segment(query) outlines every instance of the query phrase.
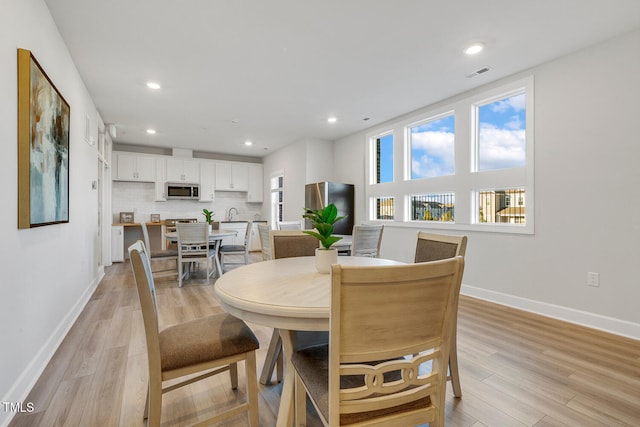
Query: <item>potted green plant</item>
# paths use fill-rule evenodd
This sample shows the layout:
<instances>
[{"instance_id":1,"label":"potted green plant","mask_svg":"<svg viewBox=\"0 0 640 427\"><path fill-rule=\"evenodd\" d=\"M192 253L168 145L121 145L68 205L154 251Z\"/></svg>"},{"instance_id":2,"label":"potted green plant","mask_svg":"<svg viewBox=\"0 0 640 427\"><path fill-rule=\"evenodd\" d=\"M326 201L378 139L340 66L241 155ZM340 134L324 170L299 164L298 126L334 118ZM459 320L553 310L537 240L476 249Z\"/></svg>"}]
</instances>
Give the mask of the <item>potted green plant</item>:
<instances>
[{"instance_id":1,"label":"potted green plant","mask_svg":"<svg viewBox=\"0 0 640 427\"><path fill-rule=\"evenodd\" d=\"M310 235L318 239L322 247L316 250L316 267L320 273L329 273L332 264L337 263L337 250L331 246L343 237L333 235L334 228L334 224L346 216L338 216L338 211L336 206L332 203L321 209L316 210L304 208L303 218L308 219L312 224L315 230L303 230L303 233Z\"/></svg>"},{"instance_id":2,"label":"potted green plant","mask_svg":"<svg viewBox=\"0 0 640 427\"><path fill-rule=\"evenodd\" d=\"M215 215L215 213L205 208L205 209L202 210L202 212L205 217L205 222L211 226L211 229L218 229L219 227L219 222L214 221L213 218Z\"/></svg>"}]
</instances>

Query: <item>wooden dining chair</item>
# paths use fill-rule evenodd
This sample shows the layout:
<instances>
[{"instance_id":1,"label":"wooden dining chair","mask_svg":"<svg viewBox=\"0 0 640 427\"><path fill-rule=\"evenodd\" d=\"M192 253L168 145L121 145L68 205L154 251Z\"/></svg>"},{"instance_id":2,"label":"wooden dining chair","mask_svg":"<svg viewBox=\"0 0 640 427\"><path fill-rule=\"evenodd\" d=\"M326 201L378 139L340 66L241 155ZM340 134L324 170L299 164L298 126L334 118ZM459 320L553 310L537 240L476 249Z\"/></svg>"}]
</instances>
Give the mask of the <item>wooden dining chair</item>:
<instances>
[{"instance_id":1,"label":"wooden dining chair","mask_svg":"<svg viewBox=\"0 0 640 427\"><path fill-rule=\"evenodd\" d=\"M271 230L270 235L272 258L275 259L315 255L315 249L319 247L319 242L315 237L308 235L296 230ZM281 381L283 376L283 360L282 343L278 328L274 329L270 342L260 378L260 384L269 384L276 368L276 382Z\"/></svg>"},{"instance_id":2,"label":"wooden dining chair","mask_svg":"<svg viewBox=\"0 0 640 427\"><path fill-rule=\"evenodd\" d=\"M432 427L444 426L447 363L464 263L462 256L450 259L426 263L386 266L332 266L331 287L330 336L329 344L306 348L294 352L291 361L296 376L295 403L296 425L306 425L306 395L310 398L325 426L359 425L396 426L412 426L427 423Z\"/></svg>"},{"instance_id":3,"label":"wooden dining chair","mask_svg":"<svg viewBox=\"0 0 640 427\"><path fill-rule=\"evenodd\" d=\"M215 273L215 267L212 262L215 255L215 249L210 247L209 238L209 226L205 223L176 223L178 246L178 269L179 287L182 286L185 275L184 264L187 263L192 264L200 261L204 261L206 266L206 279L208 283L210 277Z\"/></svg>"},{"instance_id":4,"label":"wooden dining chair","mask_svg":"<svg viewBox=\"0 0 640 427\"><path fill-rule=\"evenodd\" d=\"M246 232L244 237L244 241L242 245L221 245L218 250L219 257L222 270L220 274L224 273L226 265L247 265L249 262L249 253L252 230L252 221L247 221ZM230 262L225 260L228 255L235 255L242 256L243 262Z\"/></svg>"},{"instance_id":5,"label":"wooden dining chair","mask_svg":"<svg viewBox=\"0 0 640 427\"><path fill-rule=\"evenodd\" d=\"M354 225L352 235L351 255L355 256L379 257L380 249L384 227L381 223L380 225Z\"/></svg>"},{"instance_id":6,"label":"wooden dining chair","mask_svg":"<svg viewBox=\"0 0 640 427\"><path fill-rule=\"evenodd\" d=\"M152 271L153 276L156 278L172 276L178 276L178 253L177 249L162 249L154 251L151 248L148 230L146 223L142 222L141 226L144 242L150 257L151 263L154 261L171 260L175 260L176 266L172 269L165 269Z\"/></svg>"},{"instance_id":7,"label":"wooden dining chair","mask_svg":"<svg viewBox=\"0 0 640 427\"><path fill-rule=\"evenodd\" d=\"M269 224L264 224L260 223L262 224L258 224L258 231L261 244L262 256L263 260L268 260L272 258L271 251L271 241L270 234L271 228Z\"/></svg>"},{"instance_id":8,"label":"wooden dining chair","mask_svg":"<svg viewBox=\"0 0 640 427\"><path fill-rule=\"evenodd\" d=\"M315 255L315 251L319 246L319 241L314 237L303 233L299 230L273 230L270 234L272 257L274 259L304 256L311 256Z\"/></svg>"},{"instance_id":9,"label":"wooden dining chair","mask_svg":"<svg viewBox=\"0 0 640 427\"><path fill-rule=\"evenodd\" d=\"M437 234L419 231L416 245L415 262L427 262L455 257L456 256L465 256L467 241L467 236L460 236ZM457 306L454 322L454 330L451 342L451 347L449 359L449 376L446 378L451 381L454 396L458 397L462 396L457 353Z\"/></svg>"},{"instance_id":10,"label":"wooden dining chair","mask_svg":"<svg viewBox=\"0 0 640 427\"><path fill-rule=\"evenodd\" d=\"M162 406L162 395L167 392L223 372L230 372L231 389L238 389L237 363L243 361L245 366L247 402L221 412L211 418L208 422L218 422L247 411L251 427L258 427L258 394L256 368L256 351L259 347L259 342L249 327L241 320L227 313L220 313L159 329L155 287L148 256L143 242L139 240L128 248L143 318L148 358L149 382L144 418L148 420L148 426L155 427L160 425ZM163 386L168 380L172 383Z\"/></svg>"}]
</instances>

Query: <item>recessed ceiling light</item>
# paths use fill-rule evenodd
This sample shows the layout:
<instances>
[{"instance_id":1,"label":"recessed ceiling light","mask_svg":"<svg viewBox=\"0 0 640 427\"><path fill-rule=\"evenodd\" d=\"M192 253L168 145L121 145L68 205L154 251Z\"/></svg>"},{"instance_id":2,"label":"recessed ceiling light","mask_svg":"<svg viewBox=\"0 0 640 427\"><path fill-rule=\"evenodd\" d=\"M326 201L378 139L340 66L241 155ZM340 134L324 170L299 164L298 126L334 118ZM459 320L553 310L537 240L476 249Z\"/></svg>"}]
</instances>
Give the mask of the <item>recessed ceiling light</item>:
<instances>
[{"instance_id":1,"label":"recessed ceiling light","mask_svg":"<svg viewBox=\"0 0 640 427\"><path fill-rule=\"evenodd\" d=\"M335 117L330 117L326 120L330 123L334 123L337 122L337 118Z\"/></svg>"},{"instance_id":2,"label":"recessed ceiling light","mask_svg":"<svg viewBox=\"0 0 640 427\"><path fill-rule=\"evenodd\" d=\"M146 132L148 134L156 134L156 130L152 129L147 129Z\"/></svg>"},{"instance_id":3,"label":"recessed ceiling light","mask_svg":"<svg viewBox=\"0 0 640 427\"><path fill-rule=\"evenodd\" d=\"M146 86L151 89L157 90L161 88L160 84L159 83L150 81L146 83Z\"/></svg>"},{"instance_id":4,"label":"recessed ceiling light","mask_svg":"<svg viewBox=\"0 0 640 427\"><path fill-rule=\"evenodd\" d=\"M244 145L247 146L251 146L253 145L252 141L246 140L248 141L245 141Z\"/></svg>"},{"instance_id":5,"label":"recessed ceiling light","mask_svg":"<svg viewBox=\"0 0 640 427\"><path fill-rule=\"evenodd\" d=\"M485 44L481 42L477 42L470 45L464 49L464 53L468 55L472 55L476 54L480 52L484 49L485 45Z\"/></svg>"}]
</instances>

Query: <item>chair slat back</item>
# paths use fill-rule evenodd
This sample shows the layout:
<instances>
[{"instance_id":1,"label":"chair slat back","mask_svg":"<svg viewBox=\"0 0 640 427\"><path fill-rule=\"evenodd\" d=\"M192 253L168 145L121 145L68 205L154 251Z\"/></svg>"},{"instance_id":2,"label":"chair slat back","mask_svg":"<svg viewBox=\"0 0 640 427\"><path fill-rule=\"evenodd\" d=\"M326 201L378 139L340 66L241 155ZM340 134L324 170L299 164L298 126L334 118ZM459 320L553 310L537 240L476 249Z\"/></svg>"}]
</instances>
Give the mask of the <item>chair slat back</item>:
<instances>
[{"instance_id":1,"label":"chair slat back","mask_svg":"<svg viewBox=\"0 0 640 427\"><path fill-rule=\"evenodd\" d=\"M258 224L258 230L261 243L263 260L267 260L271 259L271 244L270 233L271 229L268 224Z\"/></svg>"},{"instance_id":2,"label":"chair slat back","mask_svg":"<svg viewBox=\"0 0 640 427\"><path fill-rule=\"evenodd\" d=\"M247 251L248 251L250 245L251 239L252 229L253 223L252 221L248 221L247 223L245 236L244 239L244 245Z\"/></svg>"},{"instance_id":3,"label":"chair slat back","mask_svg":"<svg viewBox=\"0 0 640 427\"><path fill-rule=\"evenodd\" d=\"M149 235L147 227L145 222L140 222L141 227L144 241L145 248L150 252L148 254L150 258L150 253L151 249Z\"/></svg>"},{"instance_id":4,"label":"chair slat back","mask_svg":"<svg viewBox=\"0 0 640 427\"><path fill-rule=\"evenodd\" d=\"M416 247L415 262L427 262L460 256L464 256L466 251L467 241L467 236L455 236L422 232L418 232L418 237Z\"/></svg>"},{"instance_id":5,"label":"chair slat back","mask_svg":"<svg viewBox=\"0 0 640 427\"><path fill-rule=\"evenodd\" d=\"M315 251L319 246L319 242L315 237L308 235L296 230L273 230L271 233L271 242L272 258L274 259L307 256L311 256L315 255Z\"/></svg>"},{"instance_id":6,"label":"chair slat back","mask_svg":"<svg viewBox=\"0 0 640 427\"><path fill-rule=\"evenodd\" d=\"M298 221L290 221L284 222L284 221L278 223L278 229L281 230L301 230L302 227L300 222Z\"/></svg>"},{"instance_id":7,"label":"chair slat back","mask_svg":"<svg viewBox=\"0 0 640 427\"><path fill-rule=\"evenodd\" d=\"M179 256L182 258L187 257L201 257L206 258L209 253L209 231L208 224L204 223L176 223Z\"/></svg>"},{"instance_id":8,"label":"chair slat back","mask_svg":"<svg viewBox=\"0 0 640 427\"><path fill-rule=\"evenodd\" d=\"M348 414L356 418L371 411L403 405L414 406L425 413L443 409L449 352L464 262L462 256L435 262L393 266L365 267L333 265L330 330L330 425L338 425L338 417ZM428 406L428 396L434 405ZM338 415L333 408L340 408Z\"/></svg>"},{"instance_id":9,"label":"chair slat back","mask_svg":"<svg viewBox=\"0 0 640 427\"><path fill-rule=\"evenodd\" d=\"M378 257L379 255L384 225L354 225L353 230L351 253L352 256L361 256Z\"/></svg>"},{"instance_id":10,"label":"chair slat back","mask_svg":"<svg viewBox=\"0 0 640 427\"><path fill-rule=\"evenodd\" d=\"M158 313L155 287L151 270L150 260L146 248L141 240L138 240L128 248L129 255L138 294L141 306L145 331L148 355L153 355L148 363L153 364L154 369L160 370L158 324Z\"/></svg>"}]
</instances>

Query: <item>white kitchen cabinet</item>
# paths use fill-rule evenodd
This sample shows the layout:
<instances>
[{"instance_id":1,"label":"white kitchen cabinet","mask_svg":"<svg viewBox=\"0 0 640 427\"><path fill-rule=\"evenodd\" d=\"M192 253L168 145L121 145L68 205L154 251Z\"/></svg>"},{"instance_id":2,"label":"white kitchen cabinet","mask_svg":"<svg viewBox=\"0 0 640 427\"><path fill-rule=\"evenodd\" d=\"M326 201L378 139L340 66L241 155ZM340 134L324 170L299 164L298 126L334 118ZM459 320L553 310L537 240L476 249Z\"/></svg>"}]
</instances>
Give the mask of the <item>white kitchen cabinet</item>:
<instances>
[{"instance_id":1,"label":"white kitchen cabinet","mask_svg":"<svg viewBox=\"0 0 640 427\"><path fill-rule=\"evenodd\" d=\"M156 177L155 174L155 159L152 157L143 156L126 153L115 153L116 165L116 169L115 180L128 181L154 182Z\"/></svg>"},{"instance_id":2,"label":"white kitchen cabinet","mask_svg":"<svg viewBox=\"0 0 640 427\"><path fill-rule=\"evenodd\" d=\"M263 164L248 164L248 183L247 202L254 203L259 203L263 202Z\"/></svg>"},{"instance_id":3,"label":"white kitchen cabinet","mask_svg":"<svg viewBox=\"0 0 640 427\"><path fill-rule=\"evenodd\" d=\"M215 163L211 161L201 161L200 166L200 187L199 202L211 202L215 200Z\"/></svg>"},{"instance_id":4,"label":"white kitchen cabinet","mask_svg":"<svg viewBox=\"0 0 640 427\"><path fill-rule=\"evenodd\" d=\"M111 233L111 262L124 262L124 226L112 226Z\"/></svg>"},{"instance_id":5,"label":"white kitchen cabinet","mask_svg":"<svg viewBox=\"0 0 640 427\"><path fill-rule=\"evenodd\" d=\"M156 176L154 190L155 190L154 201L166 201L166 190L165 186L166 178L166 164L164 159L159 158L154 161L156 162L155 167Z\"/></svg>"},{"instance_id":6,"label":"white kitchen cabinet","mask_svg":"<svg viewBox=\"0 0 640 427\"><path fill-rule=\"evenodd\" d=\"M166 181L170 182L179 183L183 182L186 183L198 183L200 179L200 168L199 161L190 159L174 158L166 158Z\"/></svg>"},{"instance_id":7,"label":"white kitchen cabinet","mask_svg":"<svg viewBox=\"0 0 640 427\"><path fill-rule=\"evenodd\" d=\"M215 169L215 189L219 191L248 191L248 166L246 163L230 162L216 162Z\"/></svg>"}]
</instances>

